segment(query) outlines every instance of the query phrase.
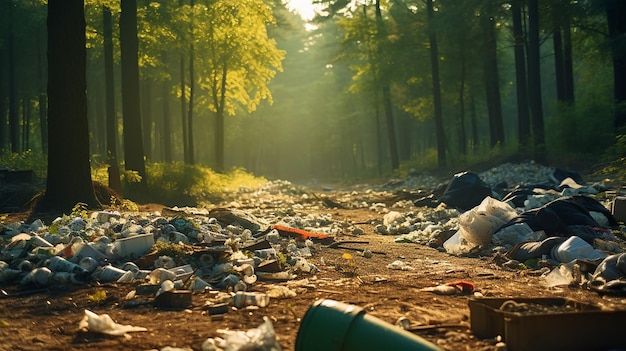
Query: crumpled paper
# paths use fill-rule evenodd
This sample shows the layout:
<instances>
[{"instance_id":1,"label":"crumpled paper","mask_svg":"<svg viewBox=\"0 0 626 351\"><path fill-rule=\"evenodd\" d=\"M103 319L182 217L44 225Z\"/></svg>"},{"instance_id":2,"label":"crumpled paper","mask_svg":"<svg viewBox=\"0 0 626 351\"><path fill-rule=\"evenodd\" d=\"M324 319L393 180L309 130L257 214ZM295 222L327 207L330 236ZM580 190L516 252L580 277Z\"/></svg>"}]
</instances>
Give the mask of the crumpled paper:
<instances>
[{"instance_id":1,"label":"crumpled paper","mask_svg":"<svg viewBox=\"0 0 626 351\"><path fill-rule=\"evenodd\" d=\"M244 351L248 350L263 351L281 351L282 349L276 339L276 334L270 319L267 317L263 317L264 322L257 328L250 329L246 331L222 330L218 330L224 337L208 338L202 345L202 351Z\"/></svg>"},{"instance_id":2,"label":"crumpled paper","mask_svg":"<svg viewBox=\"0 0 626 351\"><path fill-rule=\"evenodd\" d=\"M114 322L108 314L99 315L89 310L85 310L85 315L79 323L79 328L80 330L117 336L123 336L127 338L131 337L127 332L134 332L147 331L146 328L127 325L122 325Z\"/></svg>"}]
</instances>

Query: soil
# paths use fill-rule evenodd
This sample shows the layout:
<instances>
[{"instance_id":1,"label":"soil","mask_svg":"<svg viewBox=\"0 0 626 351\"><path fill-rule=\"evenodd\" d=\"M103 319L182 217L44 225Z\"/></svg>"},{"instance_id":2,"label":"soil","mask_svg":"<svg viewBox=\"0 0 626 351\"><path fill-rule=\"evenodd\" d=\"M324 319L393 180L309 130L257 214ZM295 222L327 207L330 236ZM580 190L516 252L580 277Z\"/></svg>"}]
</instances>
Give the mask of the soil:
<instances>
[{"instance_id":1,"label":"soil","mask_svg":"<svg viewBox=\"0 0 626 351\"><path fill-rule=\"evenodd\" d=\"M310 306L317 300L330 299L363 307L371 315L391 324L403 317L409 320L411 332L445 350L503 350L497 339L479 339L472 333L468 300L474 296L509 298L532 297L563 297L616 309L626 309L626 299L601 295L580 287L547 288L540 277L523 270L509 270L496 264L493 257L457 257L424 245L394 242L394 237L375 234L372 220L381 216L366 209L319 209L314 211L332 214L334 219L358 223L365 233L357 237L343 236L335 239L368 241L351 247L376 251L370 259L360 255L359 251L319 246L309 261L319 267L319 272L300 274L294 280L302 282L293 289L298 294L294 297L272 298L267 307L229 308L227 313L211 316L207 304L216 302L216 294L211 292L193 293L191 306L181 309L158 308L148 304L129 308L126 297L139 283L91 284L83 286L71 285L12 296L21 292L15 286L3 287L8 296L0 296L0 350L147 350L173 347L200 350L205 339L223 336L218 330L246 330L259 327L266 315L271 320L279 343L283 350L294 350L302 319ZM109 314L116 323L148 328L146 332L132 332L130 338L81 331L78 327L86 309L98 314ZM459 281L474 283L474 292L442 295L422 289ZM252 291L266 292L272 284L288 285L284 282L259 281L252 286ZM387 268L388 264L399 259L411 266L414 270L398 270ZM163 207L152 203L141 210L155 210ZM94 299L96 292L106 292L104 300ZM353 267L344 256L347 252L353 256Z\"/></svg>"}]
</instances>

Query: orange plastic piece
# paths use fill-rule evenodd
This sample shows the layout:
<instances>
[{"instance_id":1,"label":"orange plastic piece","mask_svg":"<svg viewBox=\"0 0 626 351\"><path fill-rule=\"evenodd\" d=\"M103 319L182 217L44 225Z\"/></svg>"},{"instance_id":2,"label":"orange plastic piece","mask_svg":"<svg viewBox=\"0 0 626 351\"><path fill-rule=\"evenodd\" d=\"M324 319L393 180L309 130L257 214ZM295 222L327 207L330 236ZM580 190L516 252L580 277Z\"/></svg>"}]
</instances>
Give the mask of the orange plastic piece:
<instances>
[{"instance_id":1,"label":"orange plastic piece","mask_svg":"<svg viewBox=\"0 0 626 351\"><path fill-rule=\"evenodd\" d=\"M314 241L319 241L325 243L329 243L334 241L333 237L323 234L315 233L300 229L283 226L277 225L272 225L271 228L277 230L280 234L302 240L303 241L310 239Z\"/></svg>"}]
</instances>

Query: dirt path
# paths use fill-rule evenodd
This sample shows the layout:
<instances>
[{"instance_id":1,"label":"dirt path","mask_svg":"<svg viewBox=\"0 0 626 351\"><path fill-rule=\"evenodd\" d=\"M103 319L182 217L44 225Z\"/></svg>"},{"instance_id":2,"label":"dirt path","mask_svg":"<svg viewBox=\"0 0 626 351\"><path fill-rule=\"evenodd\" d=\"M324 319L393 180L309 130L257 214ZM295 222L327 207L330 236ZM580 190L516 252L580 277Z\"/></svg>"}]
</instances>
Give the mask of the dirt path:
<instances>
[{"instance_id":1,"label":"dirt path","mask_svg":"<svg viewBox=\"0 0 626 351\"><path fill-rule=\"evenodd\" d=\"M265 315L272 321L279 343L283 350L294 350L296 338L303 317L310 305L320 299L331 299L363 307L372 315L392 324L402 317L409 320L412 332L446 350L497 350L496 339L479 340L471 332L468 299L473 296L516 298L523 297L563 297L619 308L626 308L626 303L622 298L602 297L593 292L579 288L546 288L539 277L526 274L526 271L508 271L493 263L491 258L471 258L455 257L426 246L394 242L394 237L375 234L372 220L376 215L366 209L330 211L335 219L358 223L365 233L355 238L370 244L357 246L385 254L374 254L369 258L361 256L358 251L332 248L318 245L309 261L319 267L317 272L300 274L290 282L275 282L259 281L252 286L252 291L267 292L276 284L289 287L297 296L270 299L268 307L229 308L228 313L212 316L208 312L208 304L217 303L220 295L214 292L194 293L190 308L169 310L146 305L128 308L127 294L133 290L139 283L91 284L84 286L67 285L31 295L15 297L0 297L0 350L89 350L93 349L138 350L162 349L166 346L200 350L205 339L220 336L219 329L246 330L259 327ZM117 323L148 328L146 332L132 333L132 339L79 331L78 326L86 308L99 314L109 314ZM475 284L474 294L441 295L420 289L458 281L466 281ZM406 263L412 270L389 269L388 265L395 261ZM96 293L104 291L106 296L103 300L95 299ZM343 255L347 253L353 257L353 267ZM14 292L16 287L6 287L5 292ZM345 236L337 239L356 239Z\"/></svg>"}]
</instances>

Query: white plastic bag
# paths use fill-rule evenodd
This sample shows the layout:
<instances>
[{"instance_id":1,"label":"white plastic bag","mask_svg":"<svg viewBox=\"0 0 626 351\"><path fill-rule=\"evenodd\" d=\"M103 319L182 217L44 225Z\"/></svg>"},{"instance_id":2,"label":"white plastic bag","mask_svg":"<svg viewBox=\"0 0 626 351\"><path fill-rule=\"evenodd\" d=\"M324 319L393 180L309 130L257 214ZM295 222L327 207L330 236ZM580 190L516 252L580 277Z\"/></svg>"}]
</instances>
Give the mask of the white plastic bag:
<instances>
[{"instance_id":1,"label":"white plastic bag","mask_svg":"<svg viewBox=\"0 0 626 351\"><path fill-rule=\"evenodd\" d=\"M487 196L479 205L472 209L461 214L459 218L459 230L461 238L472 244L479 245L484 245L490 243L495 232L507 222L516 216L517 212L508 204Z\"/></svg>"}]
</instances>

